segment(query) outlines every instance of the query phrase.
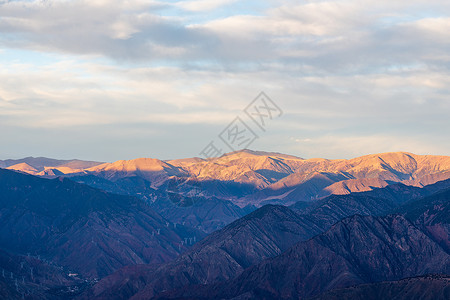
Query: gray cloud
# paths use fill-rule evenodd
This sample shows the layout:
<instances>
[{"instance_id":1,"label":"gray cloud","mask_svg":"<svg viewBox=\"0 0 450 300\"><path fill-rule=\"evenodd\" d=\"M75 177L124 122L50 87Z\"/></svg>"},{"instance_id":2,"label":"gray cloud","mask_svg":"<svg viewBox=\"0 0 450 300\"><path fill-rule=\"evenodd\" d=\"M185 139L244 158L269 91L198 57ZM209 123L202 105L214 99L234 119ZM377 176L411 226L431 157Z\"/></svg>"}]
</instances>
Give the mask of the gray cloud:
<instances>
[{"instance_id":1,"label":"gray cloud","mask_svg":"<svg viewBox=\"0 0 450 300\"><path fill-rule=\"evenodd\" d=\"M236 15L199 24L186 23L186 18L179 16L163 16L164 9L178 9L167 4L153 3L146 5L136 0L127 5L120 3L79 1L57 2L47 5L42 2L8 2L2 4L0 23L1 43L9 47L24 47L46 51L60 51L70 53L100 55L119 60L135 61L174 60L181 62L204 62L218 61L225 65L266 65L274 61L301 66L321 72L371 72L390 65L424 63L440 66L449 46L449 19L442 17L449 8L438 1L415 1L402 4L392 4L387 1L368 3L362 5L355 1L325 2L301 4L288 4L268 10L265 16ZM420 17L421 9L436 13L431 17ZM398 16L392 14L392 9L396 9Z\"/></svg>"}]
</instances>

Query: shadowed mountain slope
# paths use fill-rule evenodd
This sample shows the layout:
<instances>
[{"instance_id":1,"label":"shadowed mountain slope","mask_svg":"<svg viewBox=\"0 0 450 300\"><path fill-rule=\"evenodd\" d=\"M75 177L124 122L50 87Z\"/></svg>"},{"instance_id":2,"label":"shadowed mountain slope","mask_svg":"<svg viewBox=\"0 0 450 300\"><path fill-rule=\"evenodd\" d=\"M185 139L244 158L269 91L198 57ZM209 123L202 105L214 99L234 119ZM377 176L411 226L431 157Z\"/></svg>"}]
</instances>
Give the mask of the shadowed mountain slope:
<instances>
[{"instance_id":1,"label":"shadowed mountain slope","mask_svg":"<svg viewBox=\"0 0 450 300\"><path fill-rule=\"evenodd\" d=\"M417 198L436 190L447 187L447 183L440 183L426 190L399 184L368 192L345 195L334 195L318 202L296 213L286 207L275 205L267 205L234 222L223 229L212 234L174 261L154 271L148 273L137 271L140 275L137 286L133 281L134 275L124 272L114 274L97 285L95 292L91 297L96 296L100 299L113 298L115 293L122 294L128 292L127 297L131 297L145 284L147 290L153 290L146 295L159 294L159 291L187 285L220 281L237 275L245 268L258 262L265 258L275 256L297 241L303 241L330 228L333 224L344 218L355 214L374 215L385 214L408 200Z\"/></svg>"},{"instance_id":2,"label":"shadowed mountain slope","mask_svg":"<svg viewBox=\"0 0 450 300\"><path fill-rule=\"evenodd\" d=\"M407 277L437 273L448 274L450 270L450 255L409 221L398 215L383 217L361 216L355 215L337 223L328 231L305 242L300 242L279 256L264 261L247 269L236 278L225 282L212 285L189 287L182 291L163 294L159 299L229 299L240 296L246 299L302 299L325 291L357 284L400 279ZM145 288L133 299L145 299L152 293Z\"/></svg>"},{"instance_id":3,"label":"shadowed mountain slope","mask_svg":"<svg viewBox=\"0 0 450 300\"><path fill-rule=\"evenodd\" d=\"M65 266L88 277L102 277L126 265L142 263L161 263L169 261L187 248L181 244L185 237L192 237L199 233L181 226L175 227L156 213L140 200L136 198L111 194L65 179L49 180L0 169L0 247L13 253L39 255L60 265Z\"/></svg>"},{"instance_id":4,"label":"shadowed mountain slope","mask_svg":"<svg viewBox=\"0 0 450 300\"><path fill-rule=\"evenodd\" d=\"M94 282L80 278L77 274L72 273L68 270L37 257L30 256L16 255L0 250L0 298L9 300L18 299L30 299L34 300L43 299L69 299L78 295L85 290L91 287Z\"/></svg>"},{"instance_id":5,"label":"shadowed mountain slope","mask_svg":"<svg viewBox=\"0 0 450 300\"><path fill-rule=\"evenodd\" d=\"M321 231L320 227L316 225L306 217L302 217L286 207L281 206L267 205L227 226L221 230L214 232L175 260L149 272L143 272L139 267L131 270L143 275L136 281L130 280L136 276L125 270L121 270L99 282L90 294L86 295L86 299L94 298L99 299L114 299L116 294L129 298L139 291L144 283L152 295L162 291L191 284L209 283L232 278L248 267L268 257L272 257L287 249L297 241L306 239Z\"/></svg>"},{"instance_id":6,"label":"shadowed mountain slope","mask_svg":"<svg viewBox=\"0 0 450 300\"><path fill-rule=\"evenodd\" d=\"M423 229L428 234L432 237L445 249L450 253L450 188L424 198L409 202L395 210L395 212L401 213L408 219L412 221Z\"/></svg>"},{"instance_id":7,"label":"shadowed mountain slope","mask_svg":"<svg viewBox=\"0 0 450 300\"><path fill-rule=\"evenodd\" d=\"M365 284L342 289L333 290L311 298L308 300L339 300L343 299L366 300L392 299L399 300L445 300L450 299L450 276L444 275L431 275L428 276L408 278L397 281L389 281L377 283Z\"/></svg>"}]
</instances>

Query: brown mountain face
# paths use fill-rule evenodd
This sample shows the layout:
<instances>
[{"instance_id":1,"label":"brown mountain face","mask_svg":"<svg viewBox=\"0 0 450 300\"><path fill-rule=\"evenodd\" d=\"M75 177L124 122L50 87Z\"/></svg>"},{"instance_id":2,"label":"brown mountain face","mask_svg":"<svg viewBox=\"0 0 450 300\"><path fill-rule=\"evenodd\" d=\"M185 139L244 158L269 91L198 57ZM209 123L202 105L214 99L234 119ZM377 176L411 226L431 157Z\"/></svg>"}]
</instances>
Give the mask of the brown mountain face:
<instances>
[{"instance_id":1,"label":"brown mountain face","mask_svg":"<svg viewBox=\"0 0 450 300\"><path fill-rule=\"evenodd\" d=\"M29 174L36 175L38 172L38 170L26 163L20 163L13 165L6 168L6 169L18 171Z\"/></svg>"},{"instance_id":2,"label":"brown mountain face","mask_svg":"<svg viewBox=\"0 0 450 300\"><path fill-rule=\"evenodd\" d=\"M445 156L422 156L401 152L365 156L349 160L304 160L293 173L253 195L248 196L248 202L255 204L265 203L269 200L275 203L291 204L296 201L301 200L306 201L319 198L333 194L348 194L352 192L359 192L368 191L374 188L384 187L394 182L402 182L409 185L422 186L434 183L449 178L450 158ZM312 183L310 178L314 179Z\"/></svg>"},{"instance_id":3,"label":"brown mountain face","mask_svg":"<svg viewBox=\"0 0 450 300\"><path fill-rule=\"evenodd\" d=\"M450 156L424 156L401 152L370 155L348 160L302 159L297 157L249 151L231 153L209 161L203 161L196 164L189 164L185 169L190 175L202 180L207 179L219 180L224 182L231 181L250 184L253 180L243 180L251 176L244 177L250 172L254 172L264 177L264 179L253 176L256 186L261 190L267 190L268 197L273 196L273 191L281 190L278 195L286 193L286 188L299 186L312 177L322 175L330 179L330 184L344 180L354 180L345 184L341 189L336 188L341 194L344 187L352 192L369 190L371 186L380 187L391 181L398 182L404 182L411 185L431 184L437 181L449 178L450 164ZM331 188L327 194L334 193L335 189ZM183 168L183 164L179 164L179 168Z\"/></svg>"},{"instance_id":4,"label":"brown mountain face","mask_svg":"<svg viewBox=\"0 0 450 300\"><path fill-rule=\"evenodd\" d=\"M351 179L339 181L328 186L323 190L322 194L333 194L338 195L349 194L353 192L363 192L372 190L375 188L379 188L386 187L390 182L377 178L364 178L362 179ZM435 182L429 183L431 184Z\"/></svg>"},{"instance_id":5,"label":"brown mountain face","mask_svg":"<svg viewBox=\"0 0 450 300\"><path fill-rule=\"evenodd\" d=\"M267 188L245 197L238 200L243 206L246 203L251 203L257 205L262 205L271 203L276 204L281 202L285 205L289 205L301 200L314 200L322 195L327 196L331 193L322 193L326 188L336 182L350 178L346 175L341 173L311 172L313 173L294 173L286 177L271 185Z\"/></svg>"}]
</instances>

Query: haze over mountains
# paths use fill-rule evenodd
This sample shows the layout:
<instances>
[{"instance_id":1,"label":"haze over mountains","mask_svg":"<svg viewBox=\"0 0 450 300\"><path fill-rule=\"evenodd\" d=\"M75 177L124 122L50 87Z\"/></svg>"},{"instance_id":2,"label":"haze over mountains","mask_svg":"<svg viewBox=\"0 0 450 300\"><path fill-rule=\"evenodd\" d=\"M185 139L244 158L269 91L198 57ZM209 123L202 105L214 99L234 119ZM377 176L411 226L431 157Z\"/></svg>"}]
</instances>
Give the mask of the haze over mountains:
<instances>
[{"instance_id":1,"label":"haze over mountains","mask_svg":"<svg viewBox=\"0 0 450 300\"><path fill-rule=\"evenodd\" d=\"M243 150L209 160L196 158L165 161L147 158L111 163L54 160L45 158L1 161L0 178L0 280L0 296L16 299L37 295L39 299L210 299L305 299L309 297L351 295L357 297L374 290L374 284L385 292L379 296L396 295L398 288L424 286L424 290L437 289L435 299L446 299L446 277L450 272L450 156L424 156L401 152L370 155L348 160L305 159L283 154ZM418 277L412 282L402 280L409 277ZM348 286L359 286L351 291Z\"/></svg>"}]
</instances>

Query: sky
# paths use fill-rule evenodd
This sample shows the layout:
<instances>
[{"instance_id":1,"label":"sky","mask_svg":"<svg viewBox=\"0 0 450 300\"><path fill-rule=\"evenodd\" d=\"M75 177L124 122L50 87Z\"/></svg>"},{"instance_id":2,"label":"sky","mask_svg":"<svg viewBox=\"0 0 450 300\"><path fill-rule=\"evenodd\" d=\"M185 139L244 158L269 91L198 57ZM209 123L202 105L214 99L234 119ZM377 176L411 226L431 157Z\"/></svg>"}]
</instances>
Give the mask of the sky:
<instances>
[{"instance_id":1,"label":"sky","mask_svg":"<svg viewBox=\"0 0 450 300\"><path fill-rule=\"evenodd\" d=\"M0 0L0 159L39 156L67 159L76 158L103 161L149 157L168 159L198 156L210 142L220 143L219 135L238 117L258 136L247 148L285 153L302 157L347 158L373 153L404 151L420 154L450 155L450 1L393 1L377 0L355 1L254 1L215 0L179 1L108 0L8 1ZM263 131L243 111L263 91L283 113L268 120ZM226 144L217 144L221 151L230 152Z\"/></svg>"}]
</instances>

